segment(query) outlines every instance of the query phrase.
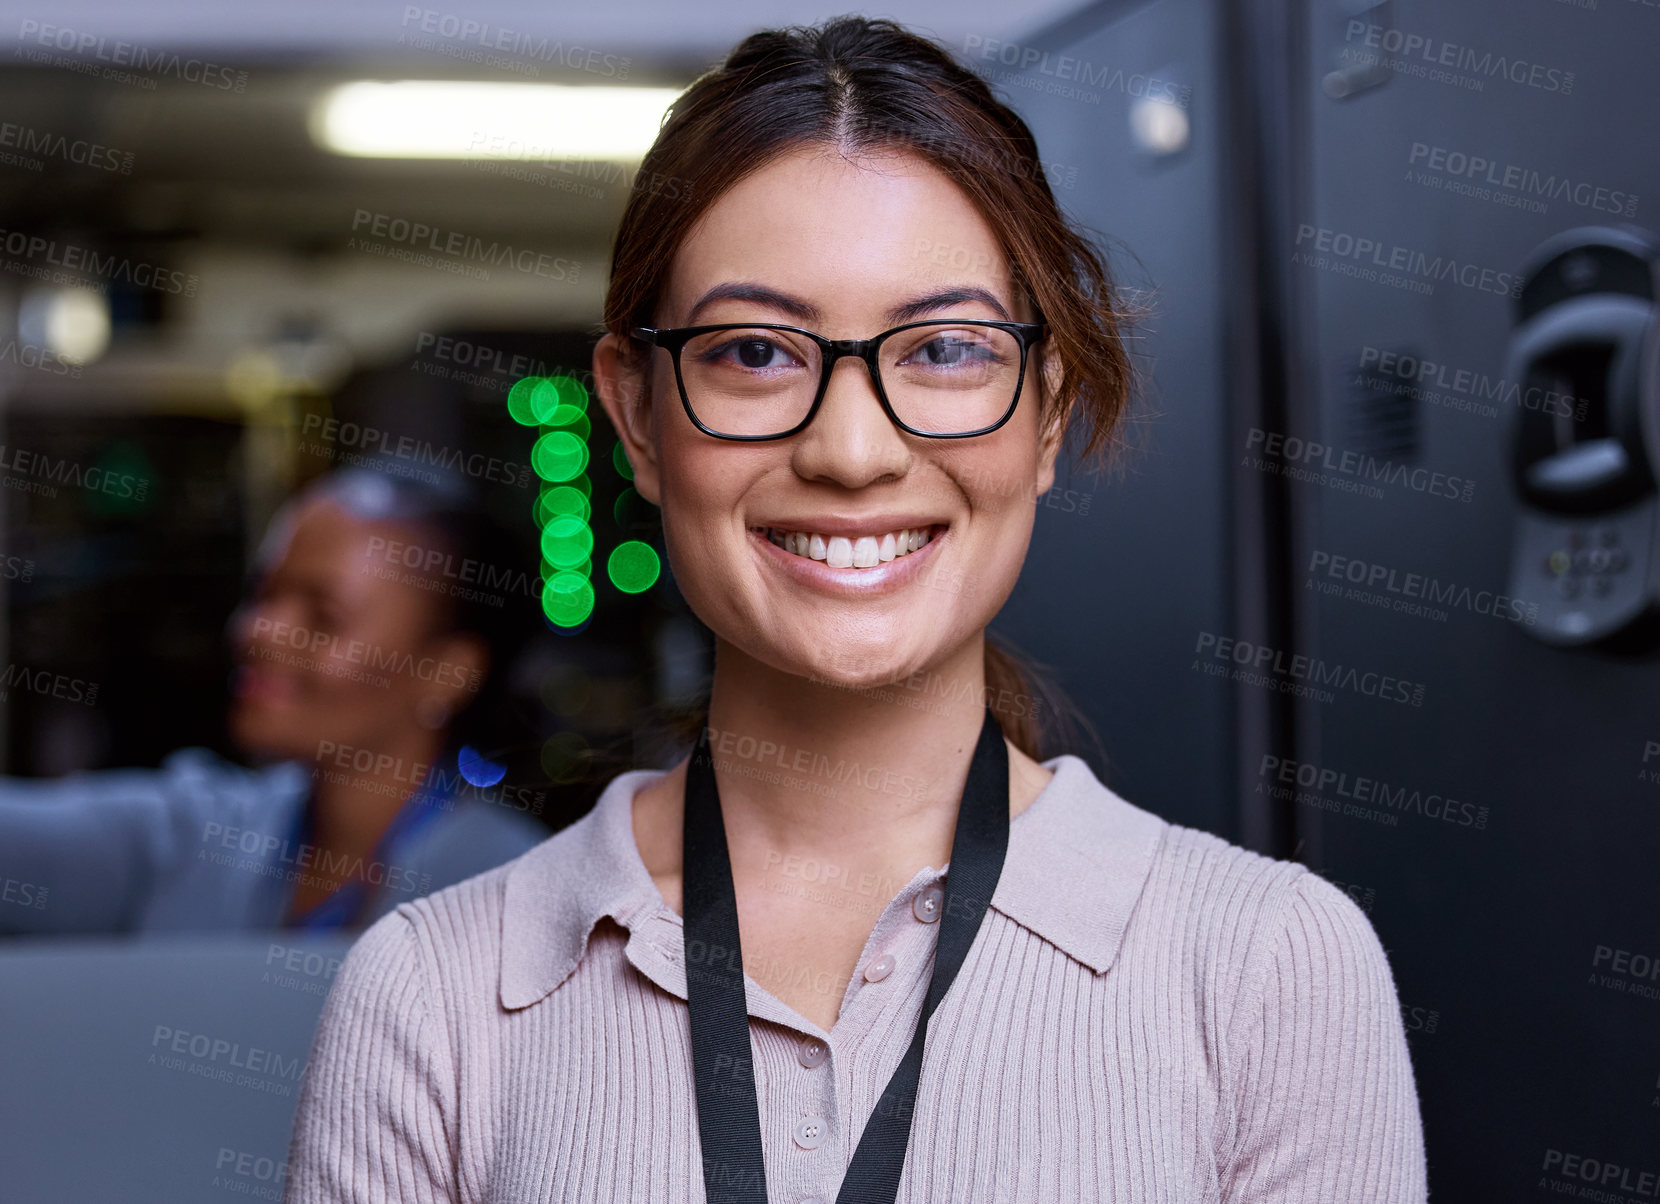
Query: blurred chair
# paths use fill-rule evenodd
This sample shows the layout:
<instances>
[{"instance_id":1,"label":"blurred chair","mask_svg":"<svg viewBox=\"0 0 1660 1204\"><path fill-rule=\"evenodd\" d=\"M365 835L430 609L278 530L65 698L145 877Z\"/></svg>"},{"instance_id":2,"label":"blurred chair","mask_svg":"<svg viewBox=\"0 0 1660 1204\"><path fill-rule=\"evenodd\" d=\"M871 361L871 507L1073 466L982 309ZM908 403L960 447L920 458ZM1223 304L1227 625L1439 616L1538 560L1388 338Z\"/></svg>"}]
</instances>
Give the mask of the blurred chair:
<instances>
[{"instance_id":1,"label":"blurred chair","mask_svg":"<svg viewBox=\"0 0 1660 1204\"><path fill-rule=\"evenodd\" d=\"M0 1064L6 1068L0 1111L6 1154L0 1197L18 1204L68 1200L225 1201L229 1196L280 1201L293 1110L318 1014L350 937L276 935L269 937L156 938L139 943L104 939L22 940L0 946Z\"/></svg>"}]
</instances>

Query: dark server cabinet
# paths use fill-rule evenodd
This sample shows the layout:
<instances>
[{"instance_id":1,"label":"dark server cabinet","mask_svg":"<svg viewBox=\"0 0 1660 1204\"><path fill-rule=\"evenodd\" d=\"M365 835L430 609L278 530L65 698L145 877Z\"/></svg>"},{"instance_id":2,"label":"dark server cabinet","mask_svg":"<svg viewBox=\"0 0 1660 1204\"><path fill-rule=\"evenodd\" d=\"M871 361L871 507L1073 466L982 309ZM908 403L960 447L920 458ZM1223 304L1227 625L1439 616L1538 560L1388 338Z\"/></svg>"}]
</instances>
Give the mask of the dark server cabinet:
<instances>
[{"instance_id":1,"label":"dark server cabinet","mask_svg":"<svg viewBox=\"0 0 1660 1204\"><path fill-rule=\"evenodd\" d=\"M1658 9L1633 1L1396 3L1369 7L1311 4L1302 85L1308 120L1306 215L1277 236L1307 317L1304 367L1313 424L1292 433L1335 449L1301 464L1326 476L1299 489L1294 567L1314 656L1406 682L1406 702L1338 688L1332 700L1302 699L1297 759L1313 768L1314 788L1292 784L1305 857L1358 888L1393 959L1424 1104L1433 1194L1446 1199L1525 1199L1589 1187L1636 1199L1660 1171L1660 669L1642 607L1654 596L1653 436L1660 417L1653 305L1660 209Z\"/></svg>"},{"instance_id":2,"label":"dark server cabinet","mask_svg":"<svg viewBox=\"0 0 1660 1204\"><path fill-rule=\"evenodd\" d=\"M1369 916L1392 960L1423 1107L1433 1199L1455 1201L1598 1193L1610 1200L1652 1196L1660 1169L1660 666L1654 605L1660 589L1660 335L1654 307L1660 275L1659 8L1638 0L1288 0L1258 3L1165 0L1095 6L1019 48L963 48L1034 124L1062 203L1134 254L1118 258L1135 284L1154 287L1158 313L1141 344L1153 385L1145 445L1121 479L1069 485L1093 493L1087 516L1041 509L1027 573L998 626L1052 665L1102 732L1109 785L1150 810L1306 864L1344 888ZM1135 87L1180 98L1186 142L1160 147L1137 121Z\"/></svg>"},{"instance_id":3,"label":"dark server cabinet","mask_svg":"<svg viewBox=\"0 0 1660 1204\"><path fill-rule=\"evenodd\" d=\"M1059 470L1055 489L1038 500L1035 532L1022 581L994 628L1046 666L1100 734L1100 750L1084 746L1103 781L1131 801L1171 820L1239 838L1232 794L1235 718L1230 694L1181 659L1201 633L1231 632L1236 622L1229 584L1236 570L1227 464L1225 327L1222 114L1226 98L1210 83L1219 49L1217 19L1208 0L1172 0L1154 5L1097 4L1064 25L1019 43L967 39L960 53L1025 116L1037 136L1047 178L1063 208L1101 236L1127 301L1140 312L1132 351L1146 382L1144 397L1124 429L1125 446L1105 476ZM1172 154L1145 148L1136 123L1149 111L1183 122L1187 141Z\"/></svg>"}]
</instances>

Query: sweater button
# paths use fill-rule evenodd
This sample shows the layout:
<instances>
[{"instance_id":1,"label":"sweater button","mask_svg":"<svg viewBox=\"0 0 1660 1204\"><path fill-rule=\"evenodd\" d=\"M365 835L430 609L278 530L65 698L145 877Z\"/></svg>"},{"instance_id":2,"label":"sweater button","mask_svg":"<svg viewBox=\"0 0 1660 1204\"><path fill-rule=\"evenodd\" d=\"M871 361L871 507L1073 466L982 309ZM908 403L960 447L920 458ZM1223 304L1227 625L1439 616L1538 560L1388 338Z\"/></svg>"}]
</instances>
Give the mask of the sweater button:
<instances>
[{"instance_id":1,"label":"sweater button","mask_svg":"<svg viewBox=\"0 0 1660 1204\"><path fill-rule=\"evenodd\" d=\"M939 919L945 891L937 885L930 885L913 899L913 913L918 920L925 923L934 923Z\"/></svg>"},{"instance_id":2,"label":"sweater button","mask_svg":"<svg viewBox=\"0 0 1660 1204\"><path fill-rule=\"evenodd\" d=\"M809 1115L798 1121L795 1126L793 1136L797 1145L804 1150L813 1150L819 1147L823 1140L826 1126L823 1118L816 1115Z\"/></svg>"},{"instance_id":3,"label":"sweater button","mask_svg":"<svg viewBox=\"0 0 1660 1204\"><path fill-rule=\"evenodd\" d=\"M895 967L895 960L891 954L884 953L867 964L863 975L867 982L875 983L885 979Z\"/></svg>"},{"instance_id":4,"label":"sweater button","mask_svg":"<svg viewBox=\"0 0 1660 1204\"><path fill-rule=\"evenodd\" d=\"M824 1063L828 1055L828 1050L823 1042L813 1038L806 1041L801 1044L798 1051L799 1060L802 1066L808 1069L816 1068Z\"/></svg>"}]
</instances>

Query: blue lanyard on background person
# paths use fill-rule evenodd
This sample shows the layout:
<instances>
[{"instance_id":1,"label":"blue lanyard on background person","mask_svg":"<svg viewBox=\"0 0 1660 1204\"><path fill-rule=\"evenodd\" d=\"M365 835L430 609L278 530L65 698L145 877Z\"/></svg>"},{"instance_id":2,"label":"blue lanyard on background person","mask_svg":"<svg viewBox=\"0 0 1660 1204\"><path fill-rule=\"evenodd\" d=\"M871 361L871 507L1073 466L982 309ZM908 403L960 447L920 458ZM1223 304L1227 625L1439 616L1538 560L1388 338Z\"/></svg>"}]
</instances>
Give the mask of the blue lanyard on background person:
<instances>
[{"instance_id":1,"label":"blue lanyard on background person","mask_svg":"<svg viewBox=\"0 0 1660 1204\"><path fill-rule=\"evenodd\" d=\"M429 825L454 800L456 775L442 773L443 785L435 788L423 787L410 796L388 825L370 855L369 864L383 863L394 846ZM371 884L360 877L353 877L344 882L326 898L286 924L291 929L318 931L348 927L355 923L369 902ZM315 828L314 793L308 797L297 822L295 841L299 848L310 842ZM294 891L290 890L286 897L291 901Z\"/></svg>"},{"instance_id":2,"label":"blue lanyard on background person","mask_svg":"<svg viewBox=\"0 0 1660 1204\"><path fill-rule=\"evenodd\" d=\"M753 1075L735 1076L730 1068L754 1065L730 856L705 724L689 762L685 790L683 849L683 904L687 986L693 1068L706 1195L710 1204L767 1204L758 1100ZM836 1197L836 1204L893 1204L901 1179L924 1052L927 1023L959 971L985 915L1005 862L1009 833L1010 779L1007 752L1000 728L987 707L958 810L932 975L912 1042L873 1109Z\"/></svg>"}]
</instances>

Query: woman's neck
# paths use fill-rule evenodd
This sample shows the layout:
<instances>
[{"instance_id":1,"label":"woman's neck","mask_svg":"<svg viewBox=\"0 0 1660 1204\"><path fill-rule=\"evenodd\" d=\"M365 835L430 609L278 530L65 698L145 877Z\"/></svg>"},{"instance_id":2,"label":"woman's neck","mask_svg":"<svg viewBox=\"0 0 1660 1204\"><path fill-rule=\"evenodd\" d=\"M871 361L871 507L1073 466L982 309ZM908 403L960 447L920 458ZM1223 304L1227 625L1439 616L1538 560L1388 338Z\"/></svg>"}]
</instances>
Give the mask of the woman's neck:
<instances>
[{"instance_id":1,"label":"woman's neck","mask_svg":"<svg viewBox=\"0 0 1660 1204\"><path fill-rule=\"evenodd\" d=\"M982 648L977 640L944 663L899 680L858 691L783 673L723 643L718 649L709 716L710 746L721 791L734 865L776 866L780 859L895 856L939 867L946 859L968 767L984 720Z\"/></svg>"},{"instance_id":2,"label":"woman's neck","mask_svg":"<svg viewBox=\"0 0 1660 1204\"><path fill-rule=\"evenodd\" d=\"M882 902L924 867L941 868L948 860L960 801L985 714L984 644L978 638L930 669L875 687L853 690L781 672L722 642L717 649L708 727L735 883L785 887L787 878L888 884ZM684 761L635 803L635 831L643 860L671 906L678 910L678 890L685 770ZM1010 744L1011 817L1028 807L1053 775Z\"/></svg>"}]
</instances>

